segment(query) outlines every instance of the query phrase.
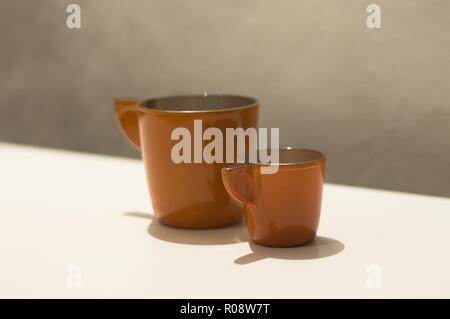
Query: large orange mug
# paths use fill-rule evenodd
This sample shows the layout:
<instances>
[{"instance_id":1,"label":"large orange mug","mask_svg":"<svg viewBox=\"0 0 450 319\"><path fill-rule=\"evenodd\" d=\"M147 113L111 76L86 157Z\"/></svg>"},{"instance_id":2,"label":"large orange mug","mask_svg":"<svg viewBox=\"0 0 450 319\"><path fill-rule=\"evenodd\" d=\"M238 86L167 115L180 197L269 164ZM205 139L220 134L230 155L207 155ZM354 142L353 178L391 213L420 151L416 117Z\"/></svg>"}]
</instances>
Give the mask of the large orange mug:
<instances>
[{"instance_id":1,"label":"large orange mug","mask_svg":"<svg viewBox=\"0 0 450 319\"><path fill-rule=\"evenodd\" d=\"M326 162L325 156L318 151L287 148L278 150L279 154L279 163L271 163L278 166L278 171L273 174L261 174L261 168L268 164L257 163L248 163L231 165L222 169L223 180L225 187L231 196L244 205L245 220L251 239L258 244L275 247L288 247L302 245L312 241L315 239L319 223Z\"/></svg>"},{"instance_id":2,"label":"large orange mug","mask_svg":"<svg viewBox=\"0 0 450 319\"><path fill-rule=\"evenodd\" d=\"M221 169L226 163L185 162L175 163L171 154L177 141L172 139L174 130L178 128L185 128L194 136L194 120L201 120L203 130L212 127L220 129L225 137L226 128L258 128L258 113L259 105L256 99L241 96L221 95L194 95L192 96L179 96L150 99L141 102L133 99L115 99L116 115L121 128L130 143L140 150L145 164L149 192L156 217L161 223L175 227L188 228L212 228L224 226L239 222L242 217L242 207L227 194L222 182ZM206 145L209 141L202 141L202 147Z\"/></svg>"}]
</instances>

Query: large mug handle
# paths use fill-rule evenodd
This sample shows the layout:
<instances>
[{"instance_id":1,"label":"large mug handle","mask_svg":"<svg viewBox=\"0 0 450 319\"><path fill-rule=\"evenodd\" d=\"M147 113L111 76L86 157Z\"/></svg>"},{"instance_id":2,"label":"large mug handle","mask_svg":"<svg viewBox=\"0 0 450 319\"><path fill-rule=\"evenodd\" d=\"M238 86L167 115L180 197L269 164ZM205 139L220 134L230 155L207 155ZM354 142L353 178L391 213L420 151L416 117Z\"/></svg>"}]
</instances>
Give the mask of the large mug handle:
<instances>
[{"instance_id":1,"label":"large mug handle","mask_svg":"<svg viewBox=\"0 0 450 319\"><path fill-rule=\"evenodd\" d=\"M251 204L255 203L255 190L253 177L252 171L254 167L250 164L237 164L235 165L229 166L222 168L222 178L224 186L229 195L234 199L243 204Z\"/></svg>"},{"instance_id":2,"label":"large mug handle","mask_svg":"<svg viewBox=\"0 0 450 319\"><path fill-rule=\"evenodd\" d=\"M140 139L138 117L138 106L139 101L135 99L124 99L116 98L114 100L116 117L120 127L123 133L127 139L130 143L132 145L139 150L141 149L140 143Z\"/></svg>"}]
</instances>

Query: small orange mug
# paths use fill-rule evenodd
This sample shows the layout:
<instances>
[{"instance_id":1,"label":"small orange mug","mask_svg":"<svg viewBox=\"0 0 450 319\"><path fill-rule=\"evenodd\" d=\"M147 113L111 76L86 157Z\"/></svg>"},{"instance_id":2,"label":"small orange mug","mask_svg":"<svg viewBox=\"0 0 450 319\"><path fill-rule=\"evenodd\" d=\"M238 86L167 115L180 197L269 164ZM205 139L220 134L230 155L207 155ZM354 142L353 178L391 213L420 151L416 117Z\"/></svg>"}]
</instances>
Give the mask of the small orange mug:
<instances>
[{"instance_id":1,"label":"small orange mug","mask_svg":"<svg viewBox=\"0 0 450 319\"><path fill-rule=\"evenodd\" d=\"M255 99L241 96L221 95L194 95L192 96L178 96L150 99L142 102L132 99L115 99L116 114L120 127L130 143L141 151L146 169L148 185L155 214L160 222L167 225L183 228L212 228L224 226L239 222L242 218L242 207L229 197L223 186L221 174L221 170L226 164L217 162L209 163L175 163L171 155L174 146L178 142L172 139L172 134L177 127L188 131L194 137L195 121L200 119L205 130L210 127L218 128L224 136L227 128L257 128L259 104ZM204 147L209 141L202 141ZM225 143L223 153L225 154Z\"/></svg>"},{"instance_id":2,"label":"small orange mug","mask_svg":"<svg viewBox=\"0 0 450 319\"><path fill-rule=\"evenodd\" d=\"M275 247L287 247L303 245L315 239L319 223L326 162L325 155L318 151L287 148L279 150L279 163L274 163L270 165L278 165L278 171L273 174L261 174L261 167L269 164L257 163L248 163L231 165L222 169L222 176L225 188L234 199L244 204L244 213L245 219L251 239L258 244Z\"/></svg>"}]
</instances>

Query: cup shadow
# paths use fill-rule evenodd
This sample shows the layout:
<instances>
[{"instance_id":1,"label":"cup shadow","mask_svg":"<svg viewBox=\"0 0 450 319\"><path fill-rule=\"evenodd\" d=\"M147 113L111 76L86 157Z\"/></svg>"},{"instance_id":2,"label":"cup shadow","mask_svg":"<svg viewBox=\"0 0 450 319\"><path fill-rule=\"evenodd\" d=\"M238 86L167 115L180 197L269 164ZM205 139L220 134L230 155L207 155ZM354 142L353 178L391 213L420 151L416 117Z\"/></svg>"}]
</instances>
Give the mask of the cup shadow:
<instances>
[{"instance_id":1,"label":"cup shadow","mask_svg":"<svg viewBox=\"0 0 450 319\"><path fill-rule=\"evenodd\" d=\"M249 245L252 252L246 255L240 257L235 260L234 263L240 265L244 265L268 258L284 259L289 260L299 260L318 259L333 256L343 251L345 247L344 244L339 241L329 237L317 236L315 240L312 242L303 246L287 248L274 248L262 246L249 241Z\"/></svg>"},{"instance_id":2,"label":"cup shadow","mask_svg":"<svg viewBox=\"0 0 450 319\"><path fill-rule=\"evenodd\" d=\"M309 244L297 247L285 248L274 248L262 246L249 241L246 225L242 222L227 227L221 228L201 230L195 229L186 229L176 228L161 224L157 220L153 214L137 212L125 212L125 216L140 218L150 221L147 231L149 235L160 240L179 244L196 245L221 245L248 242L251 252L234 260L234 264L244 265L268 258L291 260L302 260L326 258L337 254L343 251L345 247L343 243L332 238L321 236L317 236L315 240Z\"/></svg>"},{"instance_id":3,"label":"cup shadow","mask_svg":"<svg viewBox=\"0 0 450 319\"><path fill-rule=\"evenodd\" d=\"M243 222L238 223L227 227L211 229L184 229L171 227L160 223L153 214L137 212L127 212L123 215L146 219L150 221L150 223L147 229L148 234L157 239L173 243L193 245L218 245L231 244L245 242L249 240L246 228Z\"/></svg>"}]
</instances>

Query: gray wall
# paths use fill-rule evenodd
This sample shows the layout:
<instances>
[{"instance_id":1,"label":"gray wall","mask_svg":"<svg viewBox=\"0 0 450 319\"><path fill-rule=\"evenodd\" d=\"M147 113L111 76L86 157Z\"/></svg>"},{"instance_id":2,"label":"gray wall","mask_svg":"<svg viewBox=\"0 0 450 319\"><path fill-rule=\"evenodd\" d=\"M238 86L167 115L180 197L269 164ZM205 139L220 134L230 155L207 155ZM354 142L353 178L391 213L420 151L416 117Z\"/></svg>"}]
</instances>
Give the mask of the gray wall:
<instances>
[{"instance_id":1,"label":"gray wall","mask_svg":"<svg viewBox=\"0 0 450 319\"><path fill-rule=\"evenodd\" d=\"M111 99L116 96L147 97L173 94L210 92L244 94L258 97L262 104L261 125L265 127L281 127L281 144L322 149L329 157L328 181L339 183L439 195L450 196L450 0L397 0L393 1L331 0L249 0L189 0L164 1L76 0L82 9L82 29L68 30L65 25L67 0L1 0L0 5L0 140L124 156L139 156L122 138L113 117ZM365 25L367 5L373 1L382 7L382 30L369 30Z\"/></svg>"}]
</instances>

